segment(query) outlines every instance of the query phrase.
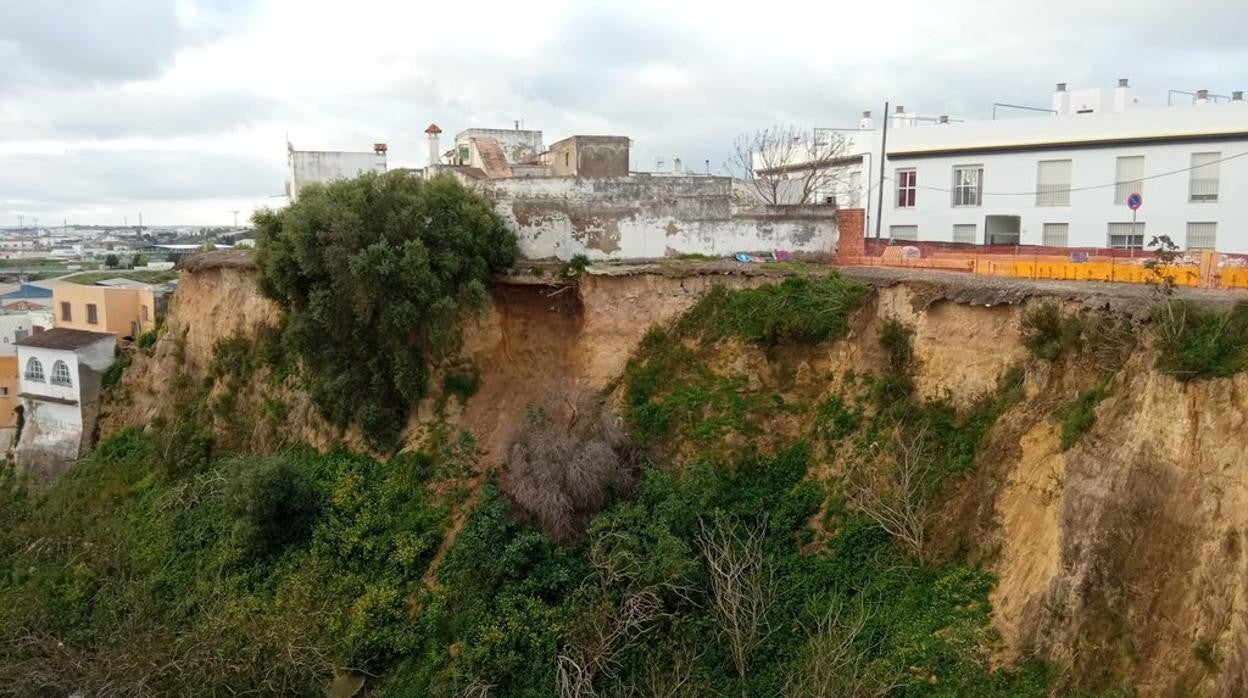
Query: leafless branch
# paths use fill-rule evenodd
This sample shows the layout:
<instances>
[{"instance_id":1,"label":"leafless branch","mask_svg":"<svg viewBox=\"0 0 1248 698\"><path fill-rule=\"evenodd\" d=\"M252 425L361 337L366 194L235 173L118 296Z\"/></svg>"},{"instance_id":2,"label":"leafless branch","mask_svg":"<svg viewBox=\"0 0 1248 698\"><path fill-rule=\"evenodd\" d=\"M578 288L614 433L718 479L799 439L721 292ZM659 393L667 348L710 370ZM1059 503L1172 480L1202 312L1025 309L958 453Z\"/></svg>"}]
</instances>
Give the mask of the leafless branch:
<instances>
[{"instance_id":1,"label":"leafless branch","mask_svg":"<svg viewBox=\"0 0 1248 698\"><path fill-rule=\"evenodd\" d=\"M851 459L846 465L846 494L850 504L869 518L921 558L924 552L925 534L929 518L928 501L929 486L933 474L933 459L928 445L927 425L923 424L914 430L908 430L899 425L894 428L891 452L878 452L873 456Z\"/></svg>"},{"instance_id":2,"label":"leafless branch","mask_svg":"<svg viewBox=\"0 0 1248 698\"><path fill-rule=\"evenodd\" d=\"M848 148L846 139L838 133L805 131L793 126L774 126L740 136L735 140L730 165L736 174L752 184L759 197L768 205L799 205L816 203L819 193L836 190L846 170L841 165Z\"/></svg>"},{"instance_id":3,"label":"leafless branch","mask_svg":"<svg viewBox=\"0 0 1248 698\"><path fill-rule=\"evenodd\" d=\"M768 616L777 595L777 582L764 550L767 523L765 517L756 525L750 526L719 518L708 524L705 520L700 522L701 529L698 539L709 574L715 615L728 644L734 667L743 686L749 671L754 652L773 631Z\"/></svg>"}]
</instances>

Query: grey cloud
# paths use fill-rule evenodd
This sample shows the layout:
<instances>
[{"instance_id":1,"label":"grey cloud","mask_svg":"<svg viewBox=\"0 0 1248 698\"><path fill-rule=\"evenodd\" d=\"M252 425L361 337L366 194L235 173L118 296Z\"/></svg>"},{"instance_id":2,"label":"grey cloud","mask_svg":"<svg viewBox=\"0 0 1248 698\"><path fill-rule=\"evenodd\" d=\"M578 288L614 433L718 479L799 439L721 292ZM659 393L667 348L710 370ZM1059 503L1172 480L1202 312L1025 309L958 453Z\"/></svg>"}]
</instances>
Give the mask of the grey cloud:
<instances>
[{"instance_id":1,"label":"grey cloud","mask_svg":"<svg viewBox=\"0 0 1248 698\"><path fill-rule=\"evenodd\" d=\"M121 81L154 77L170 62L179 48L214 36L222 27L186 27L178 19L175 2L169 0L112 0L106 3L95 0L0 0L0 41L11 58L0 65L0 85L39 84L50 79L78 83ZM201 0L197 5L208 11L209 16L223 16L241 13L247 4L242 0Z\"/></svg>"}]
</instances>

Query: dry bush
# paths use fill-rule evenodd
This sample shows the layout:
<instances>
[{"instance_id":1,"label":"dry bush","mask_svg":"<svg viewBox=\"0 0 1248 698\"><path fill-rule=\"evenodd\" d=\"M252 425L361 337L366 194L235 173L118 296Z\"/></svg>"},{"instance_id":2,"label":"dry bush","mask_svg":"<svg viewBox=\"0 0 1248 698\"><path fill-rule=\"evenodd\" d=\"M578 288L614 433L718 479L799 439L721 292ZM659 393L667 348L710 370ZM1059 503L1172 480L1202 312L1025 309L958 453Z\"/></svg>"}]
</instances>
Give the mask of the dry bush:
<instances>
[{"instance_id":1,"label":"dry bush","mask_svg":"<svg viewBox=\"0 0 1248 698\"><path fill-rule=\"evenodd\" d=\"M605 405L598 395L589 391L555 394L541 406L531 407L525 424L509 444L503 490L513 504L538 523L544 532L560 543L572 543L581 536L590 518L602 508L611 492L627 494L635 482L636 461L623 421Z\"/></svg>"},{"instance_id":2,"label":"dry bush","mask_svg":"<svg viewBox=\"0 0 1248 698\"><path fill-rule=\"evenodd\" d=\"M878 698L887 694L898 685L897 681L883 680L872 672L868 648L863 646L863 632L872 614L860 601L854 607L846 608L846 602L833 603L809 634L805 657L798 669L789 677L782 695L806 698Z\"/></svg>"},{"instance_id":3,"label":"dry bush","mask_svg":"<svg viewBox=\"0 0 1248 698\"><path fill-rule=\"evenodd\" d=\"M919 557L923 558L926 529L929 517L928 499L936 472L926 424L907 434L900 426L894 427L891 453L879 452L850 459L846 464L846 495L850 504L869 518Z\"/></svg>"},{"instance_id":4,"label":"dry bush","mask_svg":"<svg viewBox=\"0 0 1248 698\"><path fill-rule=\"evenodd\" d=\"M764 550L767 523L765 517L754 527L717 517L710 523L702 521L698 540L707 568L713 595L713 607L719 628L727 640L733 664L744 691L754 652L774 631L769 617L779 592L777 580Z\"/></svg>"}]
</instances>

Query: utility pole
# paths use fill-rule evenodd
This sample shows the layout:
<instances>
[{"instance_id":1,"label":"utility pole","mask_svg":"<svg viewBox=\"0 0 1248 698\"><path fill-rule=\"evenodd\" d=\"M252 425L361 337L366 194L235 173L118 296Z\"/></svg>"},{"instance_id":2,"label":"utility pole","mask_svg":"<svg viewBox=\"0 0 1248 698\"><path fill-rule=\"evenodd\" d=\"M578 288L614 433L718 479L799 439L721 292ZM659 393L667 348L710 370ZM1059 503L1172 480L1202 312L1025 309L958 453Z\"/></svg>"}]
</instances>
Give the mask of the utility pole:
<instances>
[{"instance_id":1,"label":"utility pole","mask_svg":"<svg viewBox=\"0 0 1248 698\"><path fill-rule=\"evenodd\" d=\"M22 214L18 214L19 222L19 229L24 229L24 215Z\"/></svg>"},{"instance_id":2,"label":"utility pole","mask_svg":"<svg viewBox=\"0 0 1248 698\"><path fill-rule=\"evenodd\" d=\"M879 160L880 164L878 200L876 219L875 239L879 239L881 235L882 217L884 194L885 171L886 163L886 146L888 125L890 116L889 111L890 106L887 100L884 109L880 157Z\"/></svg>"},{"instance_id":3,"label":"utility pole","mask_svg":"<svg viewBox=\"0 0 1248 698\"><path fill-rule=\"evenodd\" d=\"M237 218L239 210L226 210L233 214L233 226L235 229L238 227Z\"/></svg>"}]
</instances>

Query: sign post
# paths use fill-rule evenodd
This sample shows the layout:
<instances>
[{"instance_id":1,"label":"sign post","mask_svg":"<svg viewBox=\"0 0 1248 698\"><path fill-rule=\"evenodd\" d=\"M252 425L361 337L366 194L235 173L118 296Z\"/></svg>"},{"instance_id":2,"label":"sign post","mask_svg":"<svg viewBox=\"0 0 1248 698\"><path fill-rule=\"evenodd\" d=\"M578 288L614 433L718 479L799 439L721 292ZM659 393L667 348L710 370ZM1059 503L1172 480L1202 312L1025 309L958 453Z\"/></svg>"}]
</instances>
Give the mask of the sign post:
<instances>
[{"instance_id":1,"label":"sign post","mask_svg":"<svg viewBox=\"0 0 1248 698\"><path fill-rule=\"evenodd\" d=\"M1133 192L1127 198L1126 202L1132 213L1132 222L1131 235L1132 241L1137 234L1137 219L1138 209L1142 206L1143 200L1142 194L1138 192ZM1134 258L1134 247L1129 244L1128 246L1131 250L1131 257ZM1141 237L1141 246L1143 246L1143 241Z\"/></svg>"}]
</instances>

